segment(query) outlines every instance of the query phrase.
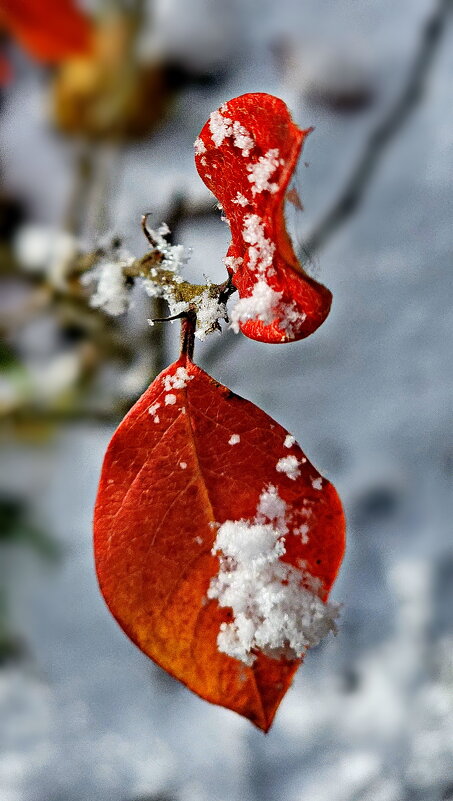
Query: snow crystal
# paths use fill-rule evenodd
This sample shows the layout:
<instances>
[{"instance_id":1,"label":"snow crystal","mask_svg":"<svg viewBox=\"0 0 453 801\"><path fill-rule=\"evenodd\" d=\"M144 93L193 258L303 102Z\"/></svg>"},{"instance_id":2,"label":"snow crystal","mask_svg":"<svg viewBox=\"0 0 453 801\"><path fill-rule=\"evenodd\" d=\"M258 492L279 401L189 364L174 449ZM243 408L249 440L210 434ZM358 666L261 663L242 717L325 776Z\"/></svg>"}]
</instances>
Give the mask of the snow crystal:
<instances>
[{"instance_id":1,"label":"snow crystal","mask_svg":"<svg viewBox=\"0 0 453 801\"><path fill-rule=\"evenodd\" d=\"M231 136L233 132L232 120L227 117L223 117L219 110L218 110L211 113L210 117L209 126L214 144L217 148L221 145L225 138Z\"/></svg>"},{"instance_id":2,"label":"snow crystal","mask_svg":"<svg viewBox=\"0 0 453 801\"><path fill-rule=\"evenodd\" d=\"M187 468L187 463L183 461L182 460L179 464L180 468L184 470Z\"/></svg>"},{"instance_id":3,"label":"snow crystal","mask_svg":"<svg viewBox=\"0 0 453 801\"><path fill-rule=\"evenodd\" d=\"M196 328L195 335L199 340L204 341L209 334L216 328L218 320L222 319L226 319L226 303L219 302L218 297L212 296L207 287L202 293L195 297L192 301L196 308Z\"/></svg>"},{"instance_id":4,"label":"snow crystal","mask_svg":"<svg viewBox=\"0 0 453 801\"><path fill-rule=\"evenodd\" d=\"M240 435L236 434L232 434L228 442L229 445L234 445L239 443L240 441Z\"/></svg>"},{"instance_id":5,"label":"snow crystal","mask_svg":"<svg viewBox=\"0 0 453 801\"><path fill-rule=\"evenodd\" d=\"M256 269L258 272L270 274L269 268L271 267L275 250L275 244L265 236L264 225L258 214L247 215L244 219L244 227L242 232L244 241L249 245L248 251L249 265L251 269Z\"/></svg>"},{"instance_id":6,"label":"snow crystal","mask_svg":"<svg viewBox=\"0 0 453 801\"><path fill-rule=\"evenodd\" d=\"M299 462L295 455L288 455L290 456L283 457L277 462L276 469L279 472L285 473L289 478L294 480L300 475Z\"/></svg>"},{"instance_id":7,"label":"snow crystal","mask_svg":"<svg viewBox=\"0 0 453 801\"><path fill-rule=\"evenodd\" d=\"M126 312L129 308L131 295L123 272L125 262L120 261L116 262L108 262L100 265L93 270L91 276L91 280L97 280L97 285L96 290L89 300L91 308L99 308L111 316L118 316Z\"/></svg>"},{"instance_id":8,"label":"snow crystal","mask_svg":"<svg viewBox=\"0 0 453 801\"><path fill-rule=\"evenodd\" d=\"M149 407L148 411L149 413L153 418L154 423L156 423L156 424L160 422L160 418L157 413L158 409L159 409L161 404L157 401L156 403Z\"/></svg>"},{"instance_id":9,"label":"snow crystal","mask_svg":"<svg viewBox=\"0 0 453 801\"><path fill-rule=\"evenodd\" d=\"M247 129L238 121L232 121L232 119L222 115L229 113L226 104L223 104L220 109L211 113L209 123L212 139L216 148L221 145L225 138L233 137L233 145L241 150L242 156L247 157L252 149L256 146L253 138Z\"/></svg>"},{"instance_id":10,"label":"snow crystal","mask_svg":"<svg viewBox=\"0 0 453 801\"><path fill-rule=\"evenodd\" d=\"M247 157L255 145L254 139L244 126L242 126L237 120L233 124L233 138L234 146L238 147L242 152L242 156Z\"/></svg>"},{"instance_id":11,"label":"snow crystal","mask_svg":"<svg viewBox=\"0 0 453 801\"><path fill-rule=\"evenodd\" d=\"M286 304L283 300L283 294L272 289L264 279L271 276L275 272L272 263L275 250L275 245L265 234L264 224L258 215L254 214L244 217L243 238L248 245L248 266L260 276L250 296L240 299L233 310L231 317L233 330L237 333L239 329L239 323L252 319L259 319L267 325L275 321L282 332L282 340L292 337L296 329L304 320L307 315L299 310L294 300Z\"/></svg>"},{"instance_id":12,"label":"snow crystal","mask_svg":"<svg viewBox=\"0 0 453 801\"><path fill-rule=\"evenodd\" d=\"M190 250L186 250L183 245L171 245L166 238L170 232L166 223L162 223L158 230L148 229L149 233L154 243L153 249L162 256L158 269L150 270L150 276L142 279L143 286L147 294L151 297L162 297L168 302L171 314L177 313L174 309L175 304L172 292L172 284L153 281L153 277L156 278L160 271L167 271L172 273L173 279L176 283L180 283L184 280L181 272L183 267L188 261L190 257Z\"/></svg>"},{"instance_id":13,"label":"snow crystal","mask_svg":"<svg viewBox=\"0 0 453 801\"><path fill-rule=\"evenodd\" d=\"M252 293L249 297L242 298L235 305L230 315L231 323L231 327L235 333L239 332L240 324L252 320L259 320L266 324L272 323L276 316L277 310L283 293L274 291L265 281L260 280L254 285Z\"/></svg>"},{"instance_id":14,"label":"snow crystal","mask_svg":"<svg viewBox=\"0 0 453 801\"><path fill-rule=\"evenodd\" d=\"M284 658L293 659L302 657L307 649L316 645L331 631L336 631L335 621L340 610L337 604L323 602L319 596L321 584L304 570L299 570L279 559L285 554L284 538L288 531L285 521L286 503L279 497L275 487L270 487L260 495L256 519L252 520L227 521L219 527L212 552L219 555L220 563L219 573L211 581L207 597L218 600L219 606L232 608L233 622L221 624L217 640L218 650L250 666L255 662L257 650L274 659Z\"/></svg>"},{"instance_id":15,"label":"snow crystal","mask_svg":"<svg viewBox=\"0 0 453 801\"><path fill-rule=\"evenodd\" d=\"M234 272L241 266L243 262L243 257L238 257L228 256L224 257L223 261L226 267Z\"/></svg>"},{"instance_id":16,"label":"snow crystal","mask_svg":"<svg viewBox=\"0 0 453 801\"><path fill-rule=\"evenodd\" d=\"M287 434L284 441L284 447L288 448L292 447L295 443L295 438L292 434Z\"/></svg>"},{"instance_id":17,"label":"snow crystal","mask_svg":"<svg viewBox=\"0 0 453 801\"><path fill-rule=\"evenodd\" d=\"M169 374L165 375L163 379L164 387L167 392L172 388L177 389L182 389L186 387L188 382L189 381L193 380L194 376L189 375L185 367L179 366L176 370L174 374Z\"/></svg>"},{"instance_id":18,"label":"snow crystal","mask_svg":"<svg viewBox=\"0 0 453 801\"><path fill-rule=\"evenodd\" d=\"M176 395L170 393L165 396L165 405L174 405L176 402Z\"/></svg>"},{"instance_id":19,"label":"snow crystal","mask_svg":"<svg viewBox=\"0 0 453 801\"><path fill-rule=\"evenodd\" d=\"M249 204L249 202L245 196L238 191L236 196L235 199L233 199L232 203L235 204L239 205L242 207L244 207Z\"/></svg>"},{"instance_id":20,"label":"snow crystal","mask_svg":"<svg viewBox=\"0 0 453 801\"><path fill-rule=\"evenodd\" d=\"M303 544L307 544L309 538L308 536L309 528L308 524L303 524L297 528L294 529L293 533L297 535L300 535L301 540Z\"/></svg>"},{"instance_id":21,"label":"snow crystal","mask_svg":"<svg viewBox=\"0 0 453 801\"><path fill-rule=\"evenodd\" d=\"M282 533L286 533L287 530L285 526L286 503L281 499L275 486L270 485L261 493L257 509L257 522L266 522L261 518L266 518L270 520L274 520L278 521L279 527Z\"/></svg>"},{"instance_id":22,"label":"snow crystal","mask_svg":"<svg viewBox=\"0 0 453 801\"><path fill-rule=\"evenodd\" d=\"M322 477L318 477L318 478L312 480L312 487L317 490L322 490Z\"/></svg>"},{"instance_id":23,"label":"snow crystal","mask_svg":"<svg viewBox=\"0 0 453 801\"><path fill-rule=\"evenodd\" d=\"M275 193L278 189L278 183L269 183L269 179L280 165L279 154L278 149L271 149L265 155L260 157L256 163L248 165L247 170L251 173L248 177L248 181L253 184L252 191L253 195L260 193L266 190Z\"/></svg>"},{"instance_id":24,"label":"snow crystal","mask_svg":"<svg viewBox=\"0 0 453 801\"><path fill-rule=\"evenodd\" d=\"M206 148L201 138L197 138L194 143L194 147L195 153L196 155L200 155L206 152Z\"/></svg>"}]
</instances>

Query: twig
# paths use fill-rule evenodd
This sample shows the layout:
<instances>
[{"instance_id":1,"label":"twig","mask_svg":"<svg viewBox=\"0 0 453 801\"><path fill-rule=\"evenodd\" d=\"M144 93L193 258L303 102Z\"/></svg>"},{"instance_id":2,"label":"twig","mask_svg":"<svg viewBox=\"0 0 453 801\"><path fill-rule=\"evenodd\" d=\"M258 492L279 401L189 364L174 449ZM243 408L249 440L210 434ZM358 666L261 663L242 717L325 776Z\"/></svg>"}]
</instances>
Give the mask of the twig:
<instances>
[{"instance_id":1,"label":"twig","mask_svg":"<svg viewBox=\"0 0 453 801\"><path fill-rule=\"evenodd\" d=\"M389 144L398 133L422 98L425 80L432 63L447 21L448 15L452 8L452 0L440 0L436 8L423 27L417 52L405 86L396 102L378 123L368 138L361 155L338 199L305 241L304 247L310 255L321 249L331 237L357 209L380 160Z\"/></svg>"}]
</instances>

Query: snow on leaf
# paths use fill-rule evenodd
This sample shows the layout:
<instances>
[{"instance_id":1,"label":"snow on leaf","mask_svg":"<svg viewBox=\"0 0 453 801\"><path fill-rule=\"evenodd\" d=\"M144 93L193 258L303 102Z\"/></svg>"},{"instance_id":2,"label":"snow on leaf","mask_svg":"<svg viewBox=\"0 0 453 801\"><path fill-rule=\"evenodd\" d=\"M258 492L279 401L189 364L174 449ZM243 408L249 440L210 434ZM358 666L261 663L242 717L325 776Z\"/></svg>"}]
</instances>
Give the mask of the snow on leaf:
<instances>
[{"instance_id":1,"label":"snow on leaf","mask_svg":"<svg viewBox=\"0 0 453 801\"><path fill-rule=\"evenodd\" d=\"M271 343L278 343L302 339L315 331L328 315L331 303L331 292L306 273L295 255L284 221L284 203L303 143L311 129L301 130L294 124L285 104L277 98L263 93L252 93L235 98L213 113L196 140L205 146L201 157L196 149L195 161L200 176L220 202L231 229L232 240L225 262L240 295L239 308L232 316L233 328L254 339ZM273 299L264 312L259 308L253 313L258 282L266 283L274 295L268 294ZM234 133L240 127L246 130L247 146L241 149ZM239 144L244 145L245 134Z\"/></svg>"},{"instance_id":2,"label":"snow on leaf","mask_svg":"<svg viewBox=\"0 0 453 801\"><path fill-rule=\"evenodd\" d=\"M344 520L340 501L332 485L323 479L321 491L313 488L313 479L320 476L295 443L292 449L300 470L296 478L275 471L278 460L284 458L286 431L262 411L217 382L183 356L158 377L124 419L114 435L104 461L95 510L95 558L100 586L109 608L129 637L151 658L205 700L233 709L267 731L306 649L333 625L334 607L326 606L328 594L338 570L344 550ZM248 597L230 595L237 578L251 569L249 557L264 568L258 577L256 607L251 611ZM168 393L176 395L176 403L166 404ZM272 612L266 625L265 609ZM229 552L236 548L235 561Z\"/></svg>"}]
</instances>

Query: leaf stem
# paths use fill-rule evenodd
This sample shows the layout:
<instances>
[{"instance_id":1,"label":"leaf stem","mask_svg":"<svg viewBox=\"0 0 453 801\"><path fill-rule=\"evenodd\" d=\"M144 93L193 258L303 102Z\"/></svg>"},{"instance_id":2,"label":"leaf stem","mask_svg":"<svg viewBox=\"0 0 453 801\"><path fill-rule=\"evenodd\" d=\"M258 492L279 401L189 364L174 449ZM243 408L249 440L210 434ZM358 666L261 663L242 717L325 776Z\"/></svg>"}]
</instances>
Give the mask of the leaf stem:
<instances>
[{"instance_id":1,"label":"leaf stem","mask_svg":"<svg viewBox=\"0 0 453 801\"><path fill-rule=\"evenodd\" d=\"M191 362L193 358L195 337L196 317L196 312L193 310L189 310L182 319L181 324L181 339L180 356L186 356Z\"/></svg>"}]
</instances>

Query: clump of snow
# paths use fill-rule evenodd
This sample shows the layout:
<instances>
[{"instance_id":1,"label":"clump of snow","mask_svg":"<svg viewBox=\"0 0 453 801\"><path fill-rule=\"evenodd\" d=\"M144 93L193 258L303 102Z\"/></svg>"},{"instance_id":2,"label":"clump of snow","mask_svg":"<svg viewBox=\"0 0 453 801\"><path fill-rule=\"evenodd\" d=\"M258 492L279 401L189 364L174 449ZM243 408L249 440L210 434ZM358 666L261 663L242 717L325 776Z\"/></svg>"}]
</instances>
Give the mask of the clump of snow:
<instances>
[{"instance_id":1,"label":"clump of snow","mask_svg":"<svg viewBox=\"0 0 453 801\"><path fill-rule=\"evenodd\" d=\"M159 423L160 419L157 413L159 408L160 408L160 404L161 403L157 402L156 403L150 406L148 410L149 414L153 417L154 423Z\"/></svg>"},{"instance_id":2,"label":"clump of snow","mask_svg":"<svg viewBox=\"0 0 453 801\"><path fill-rule=\"evenodd\" d=\"M272 323L276 316L277 309L281 299L282 293L274 291L264 280L260 280L254 285L252 293L249 297L241 298L233 308L230 316L232 329L235 333L239 332L240 324L252 320L259 320L266 324Z\"/></svg>"},{"instance_id":3,"label":"clump of snow","mask_svg":"<svg viewBox=\"0 0 453 801\"><path fill-rule=\"evenodd\" d=\"M300 469L299 467L300 463L296 456L292 455L288 455L290 456L283 457L277 462L276 467L277 472L281 472L286 474L290 479L295 480L300 474Z\"/></svg>"},{"instance_id":4,"label":"clump of snow","mask_svg":"<svg viewBox=\"0 0 453 801\"><path fill-rule=\"evenodd\" d=\"M260 217L256 214L246 215L244 219L244 227L242 233L244 241L249 245L248 249L249 265L252 270L257 270L258 272L270 274L273 258L275 251L275 245L271 240L266 237L263 223Z\"/></svg>"},{"instance_id":5,"label":"clump of snow","mask_svg":"<svg viewBox=\"0 0 453 801\"><path fill-rule=\"evenodd\" d=\"M229 445L234 445L239 443L240 441L240 435L236 434L232 434L228 442Z\"/></svg>"},{"instance_id":6,"label":"clump of snow","mask_svg":"<svg viewBox=\"0 0 453 801\"><path fill-rule=\"evenodd\" d=\"M150 271L150 276L143 279L143 285L148 295L152 297L164 297L169 303L173 300L171 290L171 284L166 285L152 280L157 277L160 271L166 271L171 273L175 282L180 283L184 280L181 272L184 265L188 262L190 255L182 245L172 245L167 240L170 231L166 223L162 223L157 230L148 229L150 236L154 242L153 249L162 257L159 266Z\"/></svg>"},{"instance_id":7,"label":"clump of snow","mask_svg":"<svg viewBox=\"0 0 453 801\"><path fill-rule=\"evenodd\" d=\"M208 287L200 294L193 299L192 302L196 309L196 327L195 336L202 341L218 326L218 321L222 319L226 319L226 304L218 301L218 297L211 295Z\"/></svg>"},{"instance_id":8,"label":"clump of snow","mask_svg":"<svg viewBox=\"0 0 453 801\"><path fill-rule=\"evenodd\" d=\"M102 263L84 276L84 284L97 281L96 290L92 295L89 302L92 308L100 308L106 313L112 316L118 316L126 312L130 305L130 292L124 272L124 267L135 261L131 256L124 259Z\"/></svg>"},{"instance_id":9,"label":"clump of snow","mask_svg":"<svg viewBox=\"0 0 453 801\"><path fill-rule=\"evenodd\" d=\"M322 490L322 477L318 477L318 478L312 480L312 487L317 490Z\"/></svg>"},{"instance_id":10,"label":"clump of snow","mask_svg":"<svg viewBox=\"0 0 453 801\"><path fill-rule=\"evenodd\" d=\"M234 272L241 266L243 262L243 257L238 257L228 256L224 257L223 261L226 267Z\"/></svg>"},{"instance_id":11,"label":"clump of snow","mask_svg":"<svg viewBox=\"0 0 453 801\"><path fill-rule=\"evenodd\" d=\"M176 370L174 374L168 374L164 376L163 381L165 390L168 392L172 389L182 389L186 387L188 382L194 379L194 376L189 374L186 368L179 366Z\"/></svg>"},{"instance_id":12,"label":"clump of snow","mask_svg":"<svg viewBox=\"0 0 453 801\"><path fill-rule=\"evenodd\" d=\"M234 146L238 147L242 152L242 156L247 157L255 145L255 142L249 131L236 120L233 124L233 138Z\"/></svg>"},{"instance_id":13,"label":"clump of snow","mask_svg":"<svg viewBox=\"0 0 453 801\"><path fill-rule=\"evenodd\" d=\"M278 184L269 182L269 180L281 163L279 157L279 149L271 149L265 155L260 157L256 163L248 165L247 169L250 174L247 179L252 185L252 190L253 196L266 190L274 194L278 189Z\"/></svg>"},{"instance_id":14,"label":"clump of snow","mask_svg":"<svg viewBox=\"0 0 453 801\"><path fill-rule=\"evenodd\" d=\"M288 448L292 447L295 443L295 441L296 441L294 436L290 434L287 434L284 441L284 447Z\"/></svg>"},{"instance_id":15,"label":"clump of snow","mask_svg":"<svg viewBox=\"0 0 453 801\"><path fill-rule=\"evenodd\" d=\"M248 266L257 273L258 278L250 296L240 299L233 310L231 317L233 331L237 333L239 329L239 323L254 319L260 320L267 325L275 321L282 332L282 340L288 337L292 337L296 329L304 320L307 315L299 310L294 300L287 303L283 301L283 294L271 288L268 284L266 279L276 273L272 265L275 251L275 244L266 236L263 222L257 214L245 215L242 233L244 241L248 246Z\"/></svg>"},{"instance_id":16,"label":"clump of snow","mask_svg":"<svg viewBox=\"0 0 453 801\"><path fill-rule=\"evenodd\" d=\"M210 114L209 126L213 142L216 147L219 147L225 139L233 134L233 124L231 119L227 117L223 117L219 109Z\"/></svg>"},{"instance_id":17,"label":"clump of snow","mask_svg":"<svg viewBox=\"0 0 453 801\"><path fill-rule=\"evenodd\" d=\"M307 544L307 543L309 539L308 534L310 529L309 528L308 524L303 524L297 528L296 527L293 531L294 534L299 535L303 544Z\"/></svg>"},{"instance_id":18,"label":"clump of snow","mask_svg":"<svg viewBox=\"0 0 453 801\"><path fill-rule=\"evenodd\" d=\"M197 155L201 155L206 152L206 148L201 138L197 138L194 143L194 148L196 156Z\"/></svg>"},{"instance_id":19,"label":"clump of snow","mask_svg":"<svg viewBox=\"0 0 453 801\"><path fill-rule=\"evenodd\" d=\"M180 468L183 470L185 470L187 467L187 463L183 461L182 460L179 464Z\"/></svg>"},{"instance_id":20,"label":"clump of snow","mask_svg":"<svg viewBox=\"0 0 453 801\"><path fill-rule=\"evenodd\" d=\"M230 117L222 116L228 112L225 103L220 109L211 113L209 121L209 126L213 143L218 148L226 138L233 137L233 145L241 150L242 156L247 157L255 146L255 141L247 129L238 121L233 121Z\"/></svg>"},{"instance_id":21,"label":"clump of snow","mask_svg":"<svg viewBox=\"0 0 453 801\"><path fill-rule=\"evenodd\" d=\"M176 395L170 393L165 396L165 405L174 405L176 402Z\"/></svg>"},{"instance_id":22,"label":"clump of snow","mask_svg":"<svg viewBox=\"0 0 453 801\"><path fill-rule=\"evenodd\" d=\"M234 307L230 315L231 326L235 334L239 332L240 324L252 320L260 320L266 325L276 322L282 333L282 339L292 336L295 324L303 321L305 315L299 312L294 302L288 303L283 302L281 293L272 289L265 280L259 279L254 286L251 295L240 299Z\"/></svg>"},{"instance_id":23,"label":"clump of snow","mask_svg":"<svg viewBox=\"0 0 453 801\"><path fill-rule=\"evenodd\" d=\"M232 203L235 204L239 205L242 207L244 207L249 204L249 202L245 196L241 193L238 191L236 196L235 199L233 199Z\"/></svg>"},{"instance_id":24,"label":"clump of snow","mask_svg":"<svg viewBox=\"0 0 453 801\"><path fill-rule=\"evenodd\" d=\"M272 658L296 659L302 657L307 649L316 645L331 631L336 631L335 621L340 611L337 604L323 602L320 596L321 586L307 571L297 569L280 559L285 553L285 539L288 529L285 519L286 506L274 486L269 486L260 496L255 520L226 521L219 527L212 552L219 555L220 563L219 573L211 581L208 593L209 598L218 600L220 606L232 608L234 620L229 623L222 623L217 640L219 650L251 667L258 651Z\"/></svg>"}]
</instances>

